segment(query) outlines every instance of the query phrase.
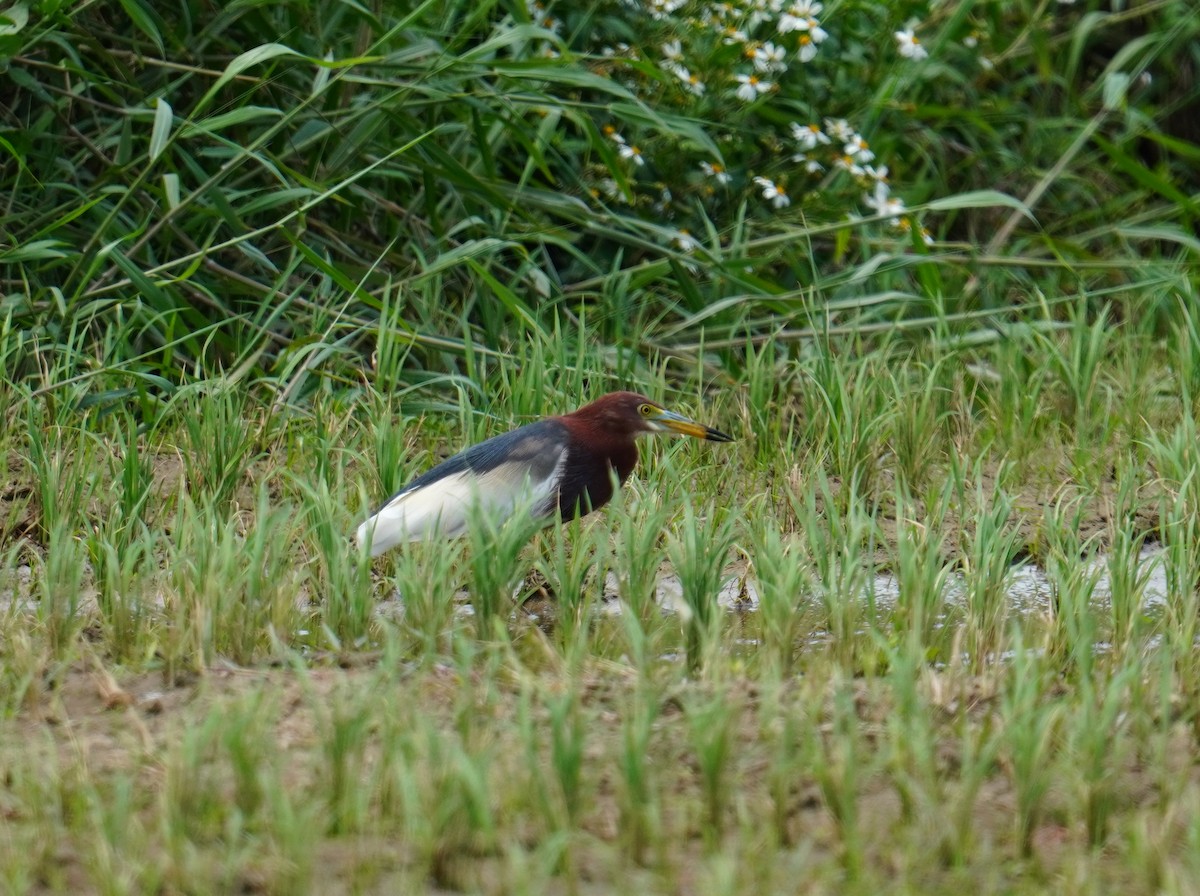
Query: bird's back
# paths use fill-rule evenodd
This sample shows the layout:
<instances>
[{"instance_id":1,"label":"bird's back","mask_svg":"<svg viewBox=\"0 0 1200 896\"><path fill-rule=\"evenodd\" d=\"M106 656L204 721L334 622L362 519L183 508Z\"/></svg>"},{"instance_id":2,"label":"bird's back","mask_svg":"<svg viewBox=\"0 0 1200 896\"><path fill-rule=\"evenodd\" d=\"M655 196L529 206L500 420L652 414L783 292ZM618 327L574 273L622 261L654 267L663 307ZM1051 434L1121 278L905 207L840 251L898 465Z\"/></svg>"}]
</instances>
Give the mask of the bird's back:
<instances>
[{"instance_id":1,"label":"bird's back","mask_svg":"<svg viewBox=\"0 0 1200 896\"><path fill-rule=\"evenodd\" d=\"M418 476L388 499L371 518L359 527L357 536L360 543L370 537L373 557L402 542L422 539L436 534L452 538L464 532L474 507L501 520L510 517L520 505L527 505L534 516L549 515L557 505L569 439L567 427L558 419L552 418L527 425L476 444Z\"/></svg>"}]
</instances>

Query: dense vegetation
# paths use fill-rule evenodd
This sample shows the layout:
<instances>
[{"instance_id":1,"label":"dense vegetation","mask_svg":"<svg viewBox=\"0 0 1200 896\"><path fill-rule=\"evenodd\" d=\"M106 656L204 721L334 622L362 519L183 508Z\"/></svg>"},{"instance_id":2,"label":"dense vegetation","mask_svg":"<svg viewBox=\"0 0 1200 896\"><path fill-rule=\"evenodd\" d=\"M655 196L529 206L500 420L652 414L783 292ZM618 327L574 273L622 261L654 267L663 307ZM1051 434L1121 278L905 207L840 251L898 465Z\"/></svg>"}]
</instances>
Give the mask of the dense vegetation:
<instances>
[{"instance_id":1,"label":"dense vegetation","mask_svg":"<svg viewBox=\"0 0 1200 896\"><path fill-rule=\"evenodd\" d=\"M905 320L924 332L941 326L976 334L1025 310L1086 295L1104 301L1137 296L1142 313L1171 315L1183 263L1196 248L1196 20L1182 1L1111 10L1059 3L875 3L797 4L826 35L812 59L800 62L809 25L784 32L780 4L600 3L580 8L488 2L366 7L351 3L125 3L17 3L0 24L0 178L0 272L5 314L33 350L73 344L72 332L89 330L97 357L155 396L193 375L236 370L305 392L309 373L357 380L375 348L366 336L383 317L395 334L393 377L416 382L420 373L463 373L466 344L505 349L528 333L554 331L650 357L716 347L735 366L745 336L782 331L795 343L815 329ZM916 26L923 60L892 37ZM871 148L839 167L850 136ZM788 206L764 198L764 180L783 188ZM797 136L793 127L819 126L823 143ZM705 85L696 96L680 69ZM777 57L757 59L768 40Z\"/></svg>"},{"instance_id":2,"label":"dense vegetation","mask_svg":"<svg viewBox=\"0 0 1200 896\"><path fill-rule=\"evenodd\" d=\"M637 2L46 2L0 8L0 459L0 889L13 893L1037 893L1192 894L1200 887L1200 427L1200 313L1197 301L1200 24L1188 2ZM604 513L534 534L481 520L461 542L418 544L370 564L348 538L371 505L451 450L616 387L634 387L738 436L736 444L648 444L637 477Z\"/></svg>"}]
</instances>

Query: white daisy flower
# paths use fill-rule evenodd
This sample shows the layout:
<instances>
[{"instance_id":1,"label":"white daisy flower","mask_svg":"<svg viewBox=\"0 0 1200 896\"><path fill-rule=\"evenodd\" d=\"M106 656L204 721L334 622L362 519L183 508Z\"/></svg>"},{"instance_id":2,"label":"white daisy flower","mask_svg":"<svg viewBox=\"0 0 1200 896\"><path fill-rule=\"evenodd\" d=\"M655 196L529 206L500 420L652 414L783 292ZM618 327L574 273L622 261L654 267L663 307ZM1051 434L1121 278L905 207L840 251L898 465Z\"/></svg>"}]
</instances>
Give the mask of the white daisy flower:
<instances>
[{"instance_id":1,"label":"white daisy flower","mask_svg":"<svg viewBox=\"0 0 1200 896\"><path fill-rule=\"evenodd\" d=\"M756 176L753 180L761 189L763 198L771 202L772 206L777 209L782 209L790 204L790 199L783 187L767 177Z\"/></svg>"},{"instance_id":2,"label":"white daisy flower","mask_svg":"<svg viewBox=\"0 0 1200 896\"><path fill-rule=\"evenodd\" d=\"M698 249L700 244L690 233L686 228L678 231L672 241L677 248L686 253L691 253Z\"/></svg>"},{"instance_id":3,"label":"white daisy flower","mask_svg":"<svg viewBox=\"0 0 1200 896\"><path fill-rule=\"evenodd\" d=\"M773 72L786 70L786 50L770 41L767 41L752 50L753 63L756 70L760 72Z\"/></svg>"},{"instance_id":4,"label":"white daisy flower","mask_svg":"<svg viewBox=\"0 0 1200 896\"><path fill-rule=\"evenodd\" d=\"M809 174L815 174L824 171L824 166L818 161L810 157L805 153L797 153L792 156L792 161L802 165L805 172Z\"/></svg>"},{"instance_id":5,"label":"white daisy flower","mask_svg":"<svg viewBox=\"0 0 1200 896\"><path fill-rule=\"evenodd\" d=\"M636 166L642 166L645 162L642 151L638 146L631 144L627 144L622 141L619 145L618 151L621 158L628 160L632 160Z\"/></svg>"},{"instance_id":6,"label":"white daisy flower","mask_svg":"<svg viewBox=\"0 0 1200 896\"><path fill-rule=\"evenodd\" d=\"M683 83L685 89L689 92L697 96L701 96L705 94L706 86L697 75L693 74L685 67L681 65L676 65L671 69L674 73Z\"/></svg>"},{"instance_id":7,"label":"white daisy flower","mask_svg":"<svg viewBox=\"0 0 1200 896\"><path fill-rule=\"evenodd\" d=\"M866 164L874 159L874 154L869 148L867 141L861 137L861 135L856 134L845 143L843 151L845 155L853 157L856 162Z\"/></svg>"},{"instance_id":8,"label":"white daisy flower","mask_svg":"<svg viewBox=\"0 0 1200 896\"><path fill-rule=\"evenodd\" d=\"M705 161L700 162L701 169L706 176L714 180L720 185L724 186L730 184L731 178L724 166L718 163L712 163Z\"/></svg>"},{"instance_id":9,"label":"white daisy flower","mask_svg":"<svg viewBox=\"0 0 1200 896\"><path fill-rule=\"evenodd\" d=\"M857 134L845 119L825 119L825 131L834 141L845 143L852 139Z\"/></svg>"},{"instance_id":10,"label":"white daisy flower","mask_svg":"<svg viewBox=\"0 0 1200 896\"><path fill-rule=\"evenodd\" d=\"M761 79L756 75L736 74L735 78L739 86L736 91L736 96L746 102L752 102L760 95L771 91L774 86L771 82Z\"/></svg>"},{"instance_id":11,"label":"white daisy flower","mask_svg":"<svg viewBox=\"0 0 1200 896\"><path fill-rule=\"evenodd\" d=\"M840 155L835 161L835 167L845 171L857 178L865 177L865 170L855 161L854 157L847 155Z\"/></svg>"},{"instance_id":12,"label":"white daisy flower","mask_svg":"<svg viewBox=\"0 0 1200 896\"><path fill-rule=\"evenodd\" d=\"M894 36L897 42L899 51L902 56L915 60L926 59L928 55L911 28L895 32Z\"/></svg>"},{"instance_id":13,"label":"white daisy flower","mask_svg":"<svg viewBox=\"0 0 1200 896\"><path fill-rule=\"evenodd\" d=\"M831 142L830 137L825 134L817 124L800 125L794 122L791 126L793 136L803 151L809 151L820 145L827 145Z\"/></svg>"}]
</instances>

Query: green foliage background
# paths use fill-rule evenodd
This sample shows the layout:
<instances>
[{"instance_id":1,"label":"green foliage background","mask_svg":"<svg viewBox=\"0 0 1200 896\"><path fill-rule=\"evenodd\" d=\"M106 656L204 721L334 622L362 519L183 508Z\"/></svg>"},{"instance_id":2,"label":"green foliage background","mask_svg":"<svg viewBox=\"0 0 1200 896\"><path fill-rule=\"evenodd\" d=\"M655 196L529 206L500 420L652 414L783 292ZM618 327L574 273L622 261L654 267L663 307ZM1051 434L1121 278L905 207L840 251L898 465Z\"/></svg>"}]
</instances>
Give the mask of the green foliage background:
<instances>
[{"instance_id":1,"label":"green foliage background","mask_svg":"<svg viewBox=\"0 0 1200 896\"><path fill-rule=\"evenodd\" d=\"M706 350L735 365L748 336L776 333L795 343L822 329L858 331L891 320L939 337L988 338L1019 318L1055 319L1059 301L1137 302L1137 314L1167 314L1195 290L1197 23L1187 3L828 3L822 19L834 34L800 101L743 110L715 83L700 111L670 102L654 60L659 42L685 30L702 5L686 3L675 19L653 20L628 3L600 3L566 10L560 36L538 27L517 2L350 3L120 2L10 4L0 25L0 308L27 348L15 375L35 374L40 354L90 335L93 352L70 363L80 370L118 371L145 394L157 395L192 377L224 369L310 391L314 374L352 382L372 360L384 380L463 372L471 345L504 351L533 331L563 328L589 342L642 355L700 357ZM814 114L848 115L869 139L935 242L896 237L880 219L863 222L832 179L777 214L748 190L709 207L688 200L689 174L670 162L699 154L787 168L772 127L783 127L806 103ZM659 154L640 186L673 188L674 207L654 209L602 129L615 120ZM898 58L890 30L917 21L931 58L920 65ZM600 47L625 39L643 51L623 69L600 56ZM611 175L631 201L612 205L594 194L597 175ZM685 217L702 246L689 255L676 244ZM382 360L372 334L393 333Z\"/></svg>"}]
</instances>

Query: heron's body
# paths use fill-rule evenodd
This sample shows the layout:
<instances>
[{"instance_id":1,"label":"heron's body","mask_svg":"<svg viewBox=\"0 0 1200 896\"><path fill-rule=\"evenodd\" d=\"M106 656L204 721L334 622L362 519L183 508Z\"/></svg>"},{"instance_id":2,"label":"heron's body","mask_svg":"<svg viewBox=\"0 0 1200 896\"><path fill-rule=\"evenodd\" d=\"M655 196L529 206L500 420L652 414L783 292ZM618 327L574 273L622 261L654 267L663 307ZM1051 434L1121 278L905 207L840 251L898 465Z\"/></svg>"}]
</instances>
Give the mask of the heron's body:
<instances>
[{"instance_id":1,"label":"heron's body","mask_svg":"<svg viewBox=\"0 0 1200 896\"><path fill-rule=\"evenodd\" d=\"M438 535L451 538L463 534L473 513L485 513L502 520L524 507L535 517L569 519L599 508L611 499L616 485L623 484L636 466L638 454L635 438L645 432L669 430L718 441L730 441L730 437L664 410L637 393L611 393L571 414L548 418L496 436L471 447L423 473L391 497L372 517L359 526L357 536L360 545L369 540L374 557L401 543Z\"/></svg>"}]
</instances>

